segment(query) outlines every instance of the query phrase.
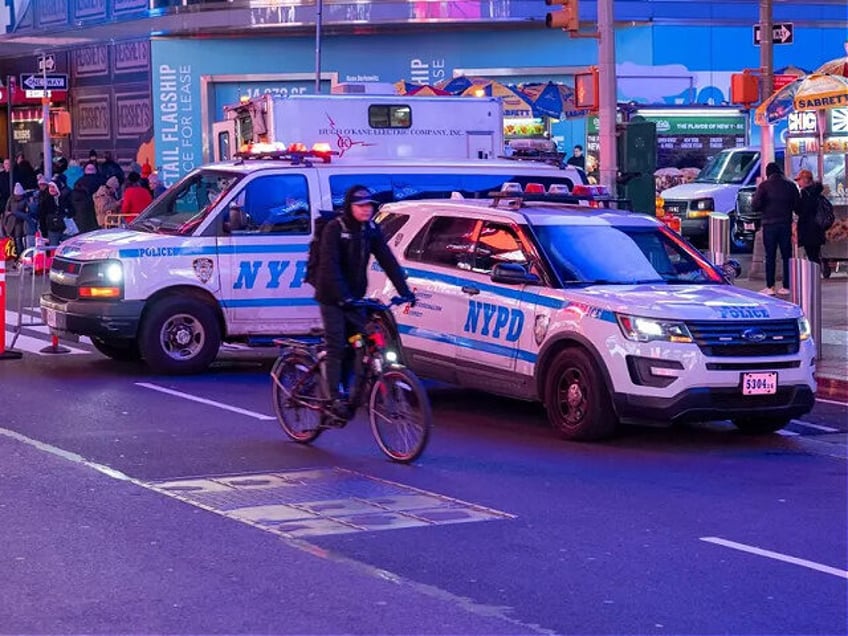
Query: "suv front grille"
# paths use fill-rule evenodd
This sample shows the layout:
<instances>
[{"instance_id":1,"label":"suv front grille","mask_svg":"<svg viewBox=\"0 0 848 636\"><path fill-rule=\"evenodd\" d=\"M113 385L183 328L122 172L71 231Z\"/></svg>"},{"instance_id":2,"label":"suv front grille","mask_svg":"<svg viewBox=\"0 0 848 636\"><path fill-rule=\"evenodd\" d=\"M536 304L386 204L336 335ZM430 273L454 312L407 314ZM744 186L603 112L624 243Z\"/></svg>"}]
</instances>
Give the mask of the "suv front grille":
<instances>
[{"instance_id":1,"label":"suv front grille","mask_svg":"<svg viewBox=\"0 0 848 636\"><path fill-rule=\"evenodd\" d=\"M77 300L79 296L76 282L82 269L83 264L79 262L66 259L59 257L53 259L51 267L50 286L51 294L58 298L66 300Z\"/></svg>"},{"instance_id":2,"label":"suv front grille","mask_svg":"<svg viewBox=\"0 0 848 636\"><path fill-rule=\"evenodd\" d=\"M722 322L710 321L687 322L687 326L696 343L705 355L713 357L742 357L791 355L798 352L800 339L797 320L773 320L771 321L741 322L726 321Z\"/></svg>"}]
</instances>

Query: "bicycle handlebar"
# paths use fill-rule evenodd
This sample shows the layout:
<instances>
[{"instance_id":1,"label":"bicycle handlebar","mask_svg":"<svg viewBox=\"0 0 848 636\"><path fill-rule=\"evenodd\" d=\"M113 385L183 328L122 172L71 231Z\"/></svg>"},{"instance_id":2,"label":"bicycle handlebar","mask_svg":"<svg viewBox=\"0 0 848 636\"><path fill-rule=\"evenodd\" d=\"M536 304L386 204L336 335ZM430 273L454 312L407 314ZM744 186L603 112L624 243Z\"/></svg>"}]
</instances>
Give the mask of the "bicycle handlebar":
<instances>
[{"instance_id":1,"label":"bicycle handlebar","mask_svg":"<svg viewBox=\"0 0 848 636\"><path fill-rule=\"evenodd\" d=\"M355 300L349 303L350 306L375 311L387 311L392 307L412 302L412 299L404 297L397 296L392 298L388 304L385 304L375 299L365 298Z\"/></svg>"}]
</instances>

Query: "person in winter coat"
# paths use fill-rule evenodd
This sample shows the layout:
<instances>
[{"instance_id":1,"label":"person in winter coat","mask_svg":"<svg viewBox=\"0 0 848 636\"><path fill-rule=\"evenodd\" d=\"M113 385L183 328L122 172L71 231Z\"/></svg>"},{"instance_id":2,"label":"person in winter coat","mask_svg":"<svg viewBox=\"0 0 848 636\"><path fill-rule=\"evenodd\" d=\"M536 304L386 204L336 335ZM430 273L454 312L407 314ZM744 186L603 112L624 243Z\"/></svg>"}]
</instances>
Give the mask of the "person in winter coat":
<instances>
[{"instance_id":1,"label":"person in winter coat","mask_svg":"<svg viewBox=\"0 0 848 636\"><path fill-rule=\"evenodd\" d=\"M797 235L797 242L799 246L804 248L805 253L810 261L821 264L821 250L826 241L826 231L816 223L816 216L819 201L823 194L823 185L819 182L814 182L812 171L804 169L800 171L796 177L796 181L801 191L800 204L798 210Z\"/></svg>"},{"instance_id":2,"label":"person in winter coat","mask_svg":"<svg viewBox=\"0 0 848 636\"><path fill-rule=\"evenodd\" d=\"M42 199L47 193L48 187L48 183L44 175L40 174L37 176L38 189L30 195L28 208L29 214L26 232L25 243L28 248L35 246L35 237L36 231L40 229L40 208ZM41 234L46 237L46 232Z\"/></svg>"},{"instance_id":3,"label":"person in winter coat","mask_svg":"<svg viewBox=\"0 0 848 636\"><path fill-rule=\"evenodd\" d=\"M314 280L315 298L319 304L325 332L326 352L326 375L332 404L331 409L341 422L349 419L351 415L348 403L342 396L340 389L344 366L349 366L347 340L350 335L363 332L364 314L351 304L365 295L367 287L367 267L372 254L400 295L415 300L405 280L403 271L380 231L372 220L376 202L365 186L354 186L346 192L343 215L328 222L321 233L317 269Z\"/></svg>"},{"instance_id":4,"label":"person in winter coat","mask_svg":"<svg viewBox=\"0 0 848 636\"><path fill-rule=\"evenodd\" d=\"M150 190L141 185L141 178L139 172L130 172L127 178L121 206L121 212L125 216L125 223L131 223L152 201L152 196Z\"/></svg>"},{"instance_id":5,"label":"person in winter coat","mask_svg":"<svg viewBox=\"0 0 848 636\"><path fill-rule=\"evenodd\" d=\"M28 221L28 203L26 192L20 183L15 183L12 194L7 203L3 218L3 229L6 237L14 240L17 258L21 258L20 257L25 248L24 239L26 233L25 228Z\"/></svg>"},{"instance_id":6,"label":"person in winter coat","mask_svg":"<svg viewBox=\"0 0 848 636\"><path fill-rule=\"evenodd\" d=\"M160 178L158 173L154 171L150 175L148 179L152 193L154 199L159 197L166 189L165 185L161 183Z\"/></svg>"},{"instance_id":7,"label":"person in winter coat","mask_svg":"<svg viewBox=\"0 0 848 636\"><path fill-rule=\"evenodd\" d=\"M779 164L772 162L766 165L767 179L758 185L752 201L752 209L761 213L763 237L765 252L766 288L761 292L770 295L788 295L789 273L789 263L792 247L792 231L793 213L797 213L800 203L800 196L797 186L785 178ZM783 285L776 289L776 258L778 249L780 249L783 266Z\"/></svg>"},{"instance_id":8,"label":"person in winter coat","mask_svg":"<svg viewBox=\"0 0 848 636\"><path fill-rule=\"evenodd\" d=\"M71 160L66 170L62 173L66 180L66 186L69 188L73 188L77 180L83 177L83 169L77 160Z\"/></svg>"},{"instance_id":9,"label":"person in winter coat","mask_svg":"<svg viewBox=\"0 0 848 636\"><path fill-rule=\"evenodd\" d=\"M81 184L92 198L94 194L105 181L98 172L97 165L90 163L84 167L84 174L75 184L74 186Z\"/></svg>"},{"instance_id":10,"label":"person in winter coat","mask_svg":"<svg viewBox=\"0 0 848 636\"><path fill-rule=\"evenodd\" d=\"M120 186L123 182L125 177L123 168L114 160L111 152L107 150L104 154L104 162L100 165L99 172L102 177L106 180L114 176L118 181Z\"/></svg>"},{"instance_id":11,"label":"person in winter coat","mask_svg":"<svg viewBox=\"0 0 848 636\"><path fill-rule=\"evenodd\" d=\"M93 197L89 194L81 179L71 192L70 199L70 209L71 215L74 219L80 234L92 231L98 229L99 227L96 215Z\"/></svg>"},{"instance_id":12,"label":"person in winter coat","mask_svg":"<svg viewBox=\"0 0 848 636\"><path fill-rule=\"evenodd\" d=\"M14 177L14 181L21 184L24 190L33 190L37 189L37 179L36 172L30 163L25 157L23 153L19 153L16 157L16 162L13 168Z\"/></svg>"},{"instance_id":13,"label":"person in winter coat","mask_svg":"<svg viewBox=\"0 0 848 636\"><path fill-rule=\"evenodd\" d=\"M45 191L41 196L39 207L39 226L42 234L48 238L49 245L53 246L57 246L61 241L66 229L65 219L66 217L65 211L60 204L60 191L58 186L53 182L49 182L46 193Z\"/></svg>"},{"instance_id":14,"label":"person in winter coat","mask_svg":"<svg viewBox=\"0 0 848 636\"><path fill-rule=\"evenodd\" d=\"M117 214L120 212L121 202L118 196L118 192L120 185L116 177L110 177L105 184L98 189L94 196L94 204L96 219L100 228L106 227L107 219L109 215Z\"/></svg>"}]
</instances>

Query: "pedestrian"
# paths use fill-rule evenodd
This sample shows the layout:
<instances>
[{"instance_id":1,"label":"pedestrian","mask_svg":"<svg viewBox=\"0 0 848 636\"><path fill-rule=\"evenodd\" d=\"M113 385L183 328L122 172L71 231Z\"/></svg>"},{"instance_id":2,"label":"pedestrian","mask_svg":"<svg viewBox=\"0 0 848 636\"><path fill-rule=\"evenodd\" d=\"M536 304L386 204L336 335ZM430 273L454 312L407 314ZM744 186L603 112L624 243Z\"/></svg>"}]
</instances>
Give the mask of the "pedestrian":
<instances>
[{"instance_id":1,"label":"pedestrian","mask_svg":"<svg viewBox=\"0 0 848 636\"><path fill-rule=\"evenodd\" d=\"M766 286L761 292L768 295L789 295L789 263L792 247L792 231L793 213L797 213L800 205L800 194L797 186L785 177L780 166L775 162L769 162L766 167L767 178L758 185L752 201L752 210L761 214L761 221L765 254ZM782 260L782 286L776 288L776 259L779 248Z\"/></svg>"},{"instance_id":2,"label":"pedestrian","mask_svg":"<svg viewBox=\"0 0 848 636\"><path fill-rule=\"evenodd\" d=\"M49 246L57 246L60 244L66 229L65 217L65 213L60 204L60 193L59 188L54 182L50 182L47 188L47 192L42 195L40 202L39 227L43 235L47 237Z\"/></svg>"},{"instance_id":3,"label":"pedestrian","mask_svg":"<svg viewBox=\"0 0 848 636\"><path fill-rule=\"evenodd\" d=\"M40 211L41 203L48 190L48 182L43 174L39 174L37 179L38 189L30 195L28 208L29 216L26 231L25 243L27 247L35 247L35 237L36 231L40 229Z\"/></svg>"},{"instance_id":4,"label":"pedestrian","mask_svg":"<svg viewBox=\"0 0 848 636\"><path fill-rule=\"evenodd\" d=\"M582 145L576 144L573 149L573 155L566 160L567 165L571 165L579 168L585 170L585 157L583 153L583 149Z\"/></svg>"},{"instance_id":5,"label":"pedestrian","mask_svg":"<svg viewBox=\"0 0 848 636\"><path fill-rule=\"evenodd\" d=\"M21 184L24 190L33 190L37 189L37 179L36 172L23 153L19 152L16 157L16 161L13 169L14 181Z\"/></svg>"},{"instance_id":6,"label":"pedestrian","mask_svg":"<svg viewBox=\"0 0 848 636\"><path fill-rule=\"evenodd\" d=\"M84 174L83 169L80 165L79 161L72 159L69 163L67 168L63 174L66 180L66 184L68 188L73 188L77 180L81 178Z\"/></svg>"},{"instance_id":7,"label":"pedestrian","mask_svg":"<svg viewBox=\"0 0 848 636\"><path fill-rule=\"evenodd\" d=\"M85 233L95 230L99 227L96 215L93 196L88 191L80 179L71 192L70 199L70 207L69 214L74 220L78 233Z\"/></svg>"},{"instance_id":8,"label":"pedestrian","mask_svg":"<svg viewBox=\"0 0 848 636\"><path fill-rule=\"evenodd\" d=\"M25 248L24 242L25 232L25 227L28 220L28 203L25 188L19 183L15 183L12 194L7 203L3 218L3 229L6 237L14 241L16 253L18 260Z\"/></svg>"},{"instance_id":9,"label":"pedestrian","mask_svg":"<svg viewBox=\"0 0 848 636\"><path fill-rule=\"evenodd\" d=\"M119 190L120 186L117 178L113 176L108 179L106 183L98 189L94 196L94 206L97 224L102 228L107 227L108 216L120 213L121 202L119 196Z\"/></svg>"},{"instance_id":10,"label":"pedestrian","mask_svg":"<svg viewBox=\"0 0 848 636\"><path fill-rule=\"evenodd\" d=\"M104 153L104 160L100 167L100 175L107 181L110 177L114 177L119 181L119 186L123 184L125 177L123 169L113 158L112 152L108 151Z\"/></svg>"},{"instance_id":11,"label":"pedestrian","mask_svg":"<svg viewBox=\"0 0 848 636\"><path fill-rule=\"evenodd\" d=\"M816 218L820 199L823 195L823 187L822 183L814 181L813 175L810 170L805 169L800 171L796 177L796 181L801 191L800 205L798 211L797 234L797 244L803 248L808 260L821 265L821 250L826 241L826 230L817 223Z\"/></svg>"},{"instance_id":12,"label":"pedestrian","mask_svg":"<svg viewBox=\"0 0 848 636\"><path fill-rule=\"evenodd\" d=\"M10 181L12 177L11 159L6 158L2 160L2 168L0 168L0 214L5 210L6 204L11 195L11 185Z\"/></svg>"},{"instance_id":13,"label":"pedestrian","mask_svg":"<svg viewBox=\"0 0 848 636\"><path fill-rule=\"evenodd\" d=\"M158 172L153 171L148 178L153 198L158 198L166 189L166 188L160 179Z\"/></svg>"},{"instance_id":14,"label":"pedestrian","mask_svg":"<svg viewBox=\"0 0 848 636\"><path fill-rule=\"evenodd\" d=\"M128 174L121 205L121 213L125 215L124 222L128 224L132 222L152 201L152 196L149 190L141 184L141 175L137 172L133 171Z\"/></svg>"},{"instance_id":15,"label":"pedestrian","mask_svg":"<svg viewBox=\"0 0 848 636\"><path fill-rule=\"evenodd\" d=\"M84 174L74 185L82 184L86 191L93 197L94 194L105 181L98 173L97 165L88 162L84 168Z\"/></svg>"}]
</instances>

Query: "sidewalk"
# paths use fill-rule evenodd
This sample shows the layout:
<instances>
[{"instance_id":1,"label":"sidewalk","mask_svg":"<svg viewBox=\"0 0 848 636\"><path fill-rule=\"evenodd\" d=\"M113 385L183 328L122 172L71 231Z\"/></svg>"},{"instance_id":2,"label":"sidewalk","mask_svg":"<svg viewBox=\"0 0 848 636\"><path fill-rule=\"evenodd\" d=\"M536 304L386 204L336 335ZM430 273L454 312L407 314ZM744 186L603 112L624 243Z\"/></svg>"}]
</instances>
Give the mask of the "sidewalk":
<instances>
[{"instance_id":1,"label":"sidewalk","mask_svg":"<svg viewBox=\"0 0 848 636\"><path fill-rule=\"evenodd\" d=\"M848 402L848 268L842 263L839 271L833 273L829 279L821 279L822 315L822 333L821 342L817 343L820 355L817 365L818 397ZM735 281L735 285L759 292L765 285L765 281L760 278L749 279L748 274L750 270L750 255L746 258L733 255L743 266L742 277Z\"/></svg>"}]
</instances>

